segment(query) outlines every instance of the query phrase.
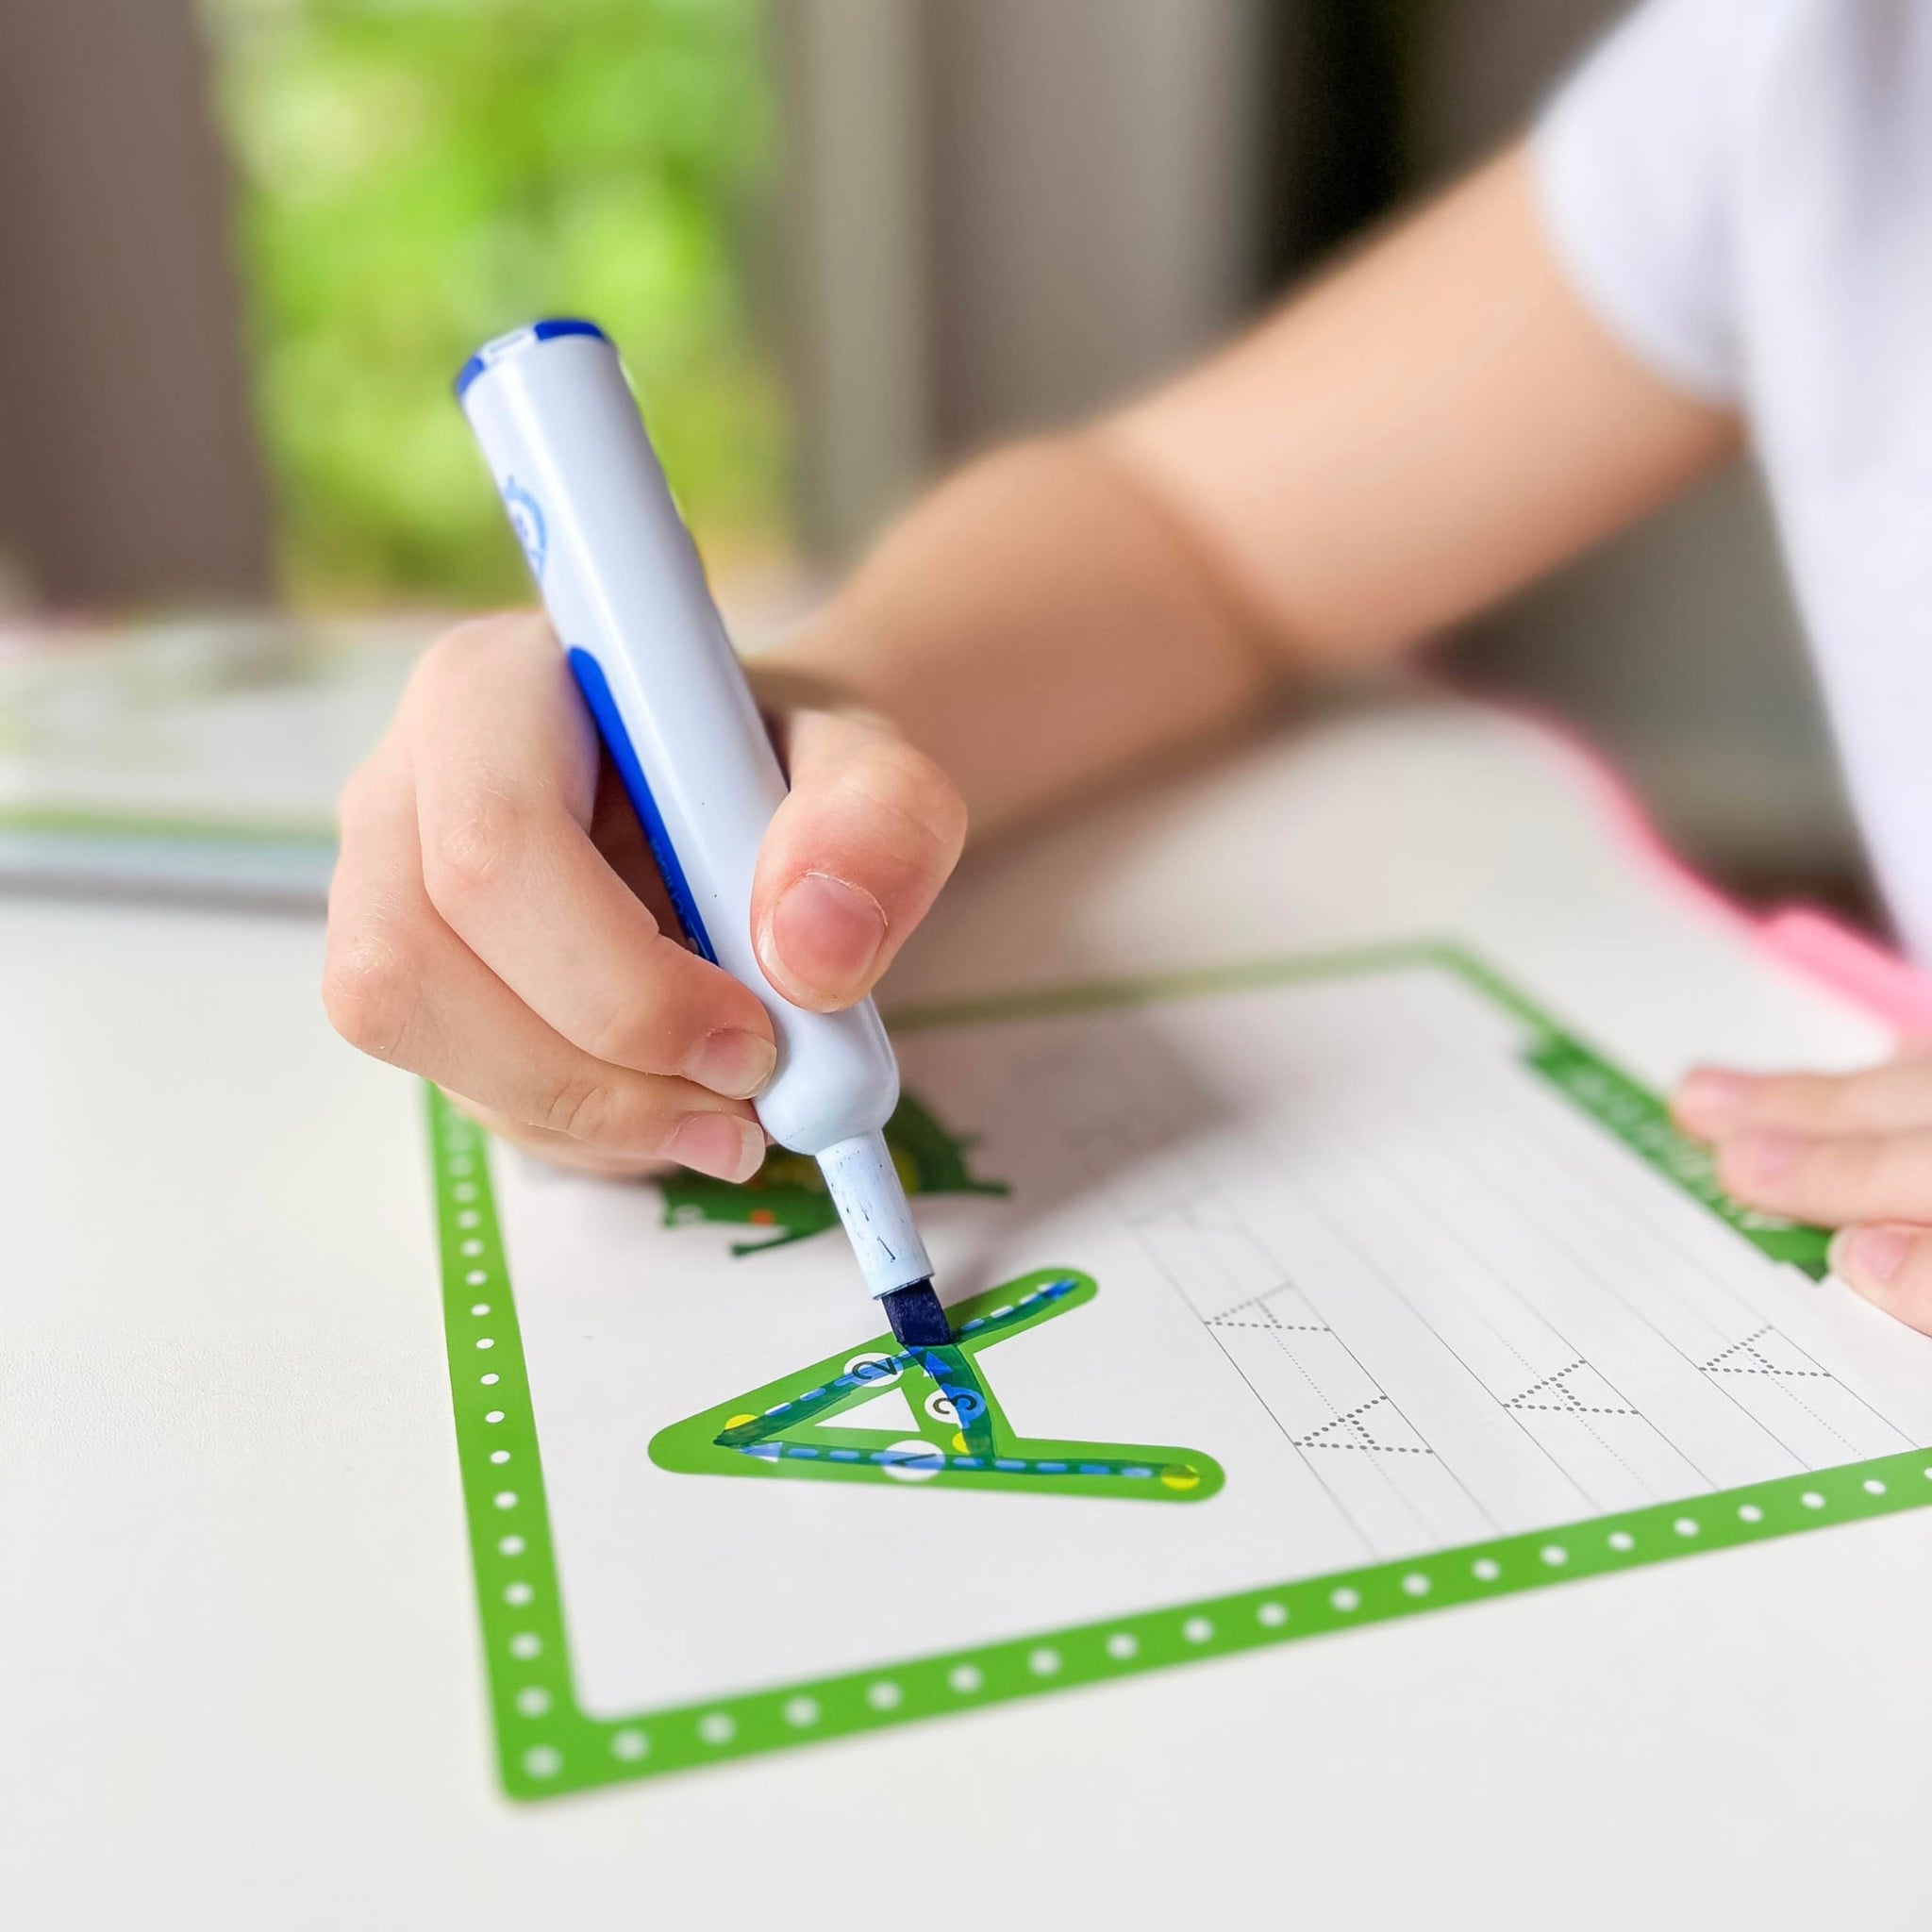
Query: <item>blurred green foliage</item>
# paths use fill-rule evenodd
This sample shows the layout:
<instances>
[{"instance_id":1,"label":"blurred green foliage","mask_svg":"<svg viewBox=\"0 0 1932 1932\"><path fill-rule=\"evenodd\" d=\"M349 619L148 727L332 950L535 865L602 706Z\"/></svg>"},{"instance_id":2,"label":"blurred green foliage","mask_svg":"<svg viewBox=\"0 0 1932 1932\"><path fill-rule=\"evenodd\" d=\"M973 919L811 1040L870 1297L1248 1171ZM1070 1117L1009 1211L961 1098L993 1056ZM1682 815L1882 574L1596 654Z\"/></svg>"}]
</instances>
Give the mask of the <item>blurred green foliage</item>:
<instances>
[{"instance_id":1,"label":"blurred green foliage","mask_svg":"<svg viewBox=\"0 0 1932 1932\"><path fill-rule=\"evenodd\" d=\"M770 552L784 541L788 414L773 355L758 330L764 202L773 165L774 106L763 0L204 0L224 117L239 175L241 260L254 346L258 417L276 483L285 585L294 598L336 602L406 593L474 603L526 594L520 559L449 391L454 371L480 341L542 314L588 314L620 343L672 480L711 561Z\"/></svg>"}]
</instances>

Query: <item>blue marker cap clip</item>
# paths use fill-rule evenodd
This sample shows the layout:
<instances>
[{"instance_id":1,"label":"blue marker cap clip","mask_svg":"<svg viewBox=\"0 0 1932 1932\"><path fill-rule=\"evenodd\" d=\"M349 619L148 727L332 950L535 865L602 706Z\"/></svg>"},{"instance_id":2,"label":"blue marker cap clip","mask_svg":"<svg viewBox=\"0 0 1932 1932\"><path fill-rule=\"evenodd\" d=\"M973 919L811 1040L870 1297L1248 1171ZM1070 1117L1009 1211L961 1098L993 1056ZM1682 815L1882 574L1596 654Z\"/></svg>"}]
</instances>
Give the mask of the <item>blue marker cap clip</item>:
<instances>
[{"instance_id":1,"label":"blue marker cap clip","mask_svg":"<svg viewBox=\"0 0 1932 1932\"><path fill-rule=\"evenodd\" d=\"M462 366L455 378L454 389L458 401L475 379L495 363L532 345L561 337L582 336L608 341L605 332L591 321L574 318L546 318L507 333L484 343Z\"/></svg>"}]
</instances>

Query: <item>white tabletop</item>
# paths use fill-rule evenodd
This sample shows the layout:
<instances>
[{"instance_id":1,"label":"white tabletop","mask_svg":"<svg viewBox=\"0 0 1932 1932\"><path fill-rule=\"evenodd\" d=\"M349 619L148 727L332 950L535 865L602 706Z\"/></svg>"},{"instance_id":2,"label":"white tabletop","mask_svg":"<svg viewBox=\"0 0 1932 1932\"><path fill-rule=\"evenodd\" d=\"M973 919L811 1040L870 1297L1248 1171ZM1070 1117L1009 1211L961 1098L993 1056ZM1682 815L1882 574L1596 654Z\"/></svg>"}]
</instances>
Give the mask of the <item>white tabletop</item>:
<instances>
[{"instance_id":1,"label":"white tabletop","mask_svg":"<svg viewBox=\"0 0 1932 1932\"><path fill-rule=\"evenodd\" d=\"M539 1806L511 1805L494 1788L440 1329L418 1091L330 1037L315 998L321 930L298 920L0 901L0 1021L6 1225L0 1345L0 1919L22 1927L449 1927L974 1924L1064 1927L1283 1924L1350 1927L1924 1924L1932 1692L1932 1513L1917 1512L719 1770ZM1223 851L1257 789L1251 777L1162 853L1135 858L1148 808L1100 816L964 883L945 935L910 977L969 986L1024 943L1025 976L1268 946L1265 907L1156 925L1121 877L1173 870L1195 835ZM1058 866L1061 896L1016 930L1010 877ZM1100 849L1117 853L1112 885L1085 884Z\"/></svg>"}]
</instances>

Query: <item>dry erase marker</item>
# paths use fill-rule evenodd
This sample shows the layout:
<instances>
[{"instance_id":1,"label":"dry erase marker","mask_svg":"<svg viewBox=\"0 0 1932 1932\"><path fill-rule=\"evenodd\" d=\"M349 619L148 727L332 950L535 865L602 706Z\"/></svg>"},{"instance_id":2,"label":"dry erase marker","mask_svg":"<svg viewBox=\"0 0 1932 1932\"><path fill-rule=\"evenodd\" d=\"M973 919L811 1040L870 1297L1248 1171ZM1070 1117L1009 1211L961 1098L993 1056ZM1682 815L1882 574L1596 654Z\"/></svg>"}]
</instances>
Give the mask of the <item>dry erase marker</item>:
<instances>
[{"instance_id":1,"label":"dry erase marker","mask_svg":"<svg viewBox=\"0 0 1932 1932\"><path fill-rule=\"evenodd\" d=\"M779 1051L774 1076L755 1105L765 1130L783 1146L816 1158L872 1294L880 1299L901 1344L932 1347L952 1340L928 1259L881 1131L898 1098L897 1062L872 1000L835 1015L807 1012L781 997L762 974L752 944L749 904L758 850L787 785L611 343L592 323L544 320L484 344L455 383L575 679L635 808L690 942L758 995L772 1016Z\"/></svg>"}]
</instances>

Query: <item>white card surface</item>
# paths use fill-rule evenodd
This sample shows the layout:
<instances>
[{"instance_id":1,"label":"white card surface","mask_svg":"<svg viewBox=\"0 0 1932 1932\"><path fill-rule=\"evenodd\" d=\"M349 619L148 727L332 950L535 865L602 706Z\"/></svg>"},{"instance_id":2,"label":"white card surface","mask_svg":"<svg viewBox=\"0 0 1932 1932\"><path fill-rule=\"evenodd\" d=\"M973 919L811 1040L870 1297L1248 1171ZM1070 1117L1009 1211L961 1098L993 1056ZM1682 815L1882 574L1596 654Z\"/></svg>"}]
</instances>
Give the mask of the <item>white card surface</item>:
<instances>
[{"instance_id":1,"label":"white card surface","mask_svg":"<svg viewBox=\"0 0 1932 1932\"><path fill-rule=\"evenodd\" d=\"M502 1259L481 1259L477 1294L513 1288L526 1389L490 1384L512 1422L528 1400L544 1489L495 1491L504 1524L543 1508L555 1569L501 1586L557 1600L574 1716L624 1739L691 1736L744 1728L733 1700L777 1694L826 1733L825 1680L869 1676L874 1714L903 1707L907 1666L983 1686L1002 1646L1021 1645L1043 1678L1085 1681L1071 1654L1141 1656L1153 1622L1224 1641L1228 1602L1288 1620L1282 1587L1322 1578L1345 1612L1365 1571L1404 1561L1408 1596L1450 1598L1471 1574L1500 1584L1509 1540L1549 1531L1545 1571L1610 1553L1651 1557L1762 1526L1758 1487L1854 1465L1874 1471L1932 1437L1932 1347L1824 1279L1817 1236L1717 1200L1707 1166L1640 1088L1457 949L1422 945L989 1002L911 1017L899 1030L907 1087L927 1140L940 1124L973 1193L941 1185L920 1203L941 1289L969 1313L1079 1281L1084 1298L982 1350L960 1335L1006 1432L990 1443L930 1425L947 1376L880 1337L837 1228L800 1234L794 1162L773 1190L593 1182L500 1155L493 1168ZM506 1310L487 1300L454 1321L452 1361L493 1374ZM494 1638L542 1697L558 1667L509 1618ZM525 1758L566 1777L582 1753L538 1741ZM1091 1445L1044 1462L1018 1439Z\"/></svg>"}]
</instances>

